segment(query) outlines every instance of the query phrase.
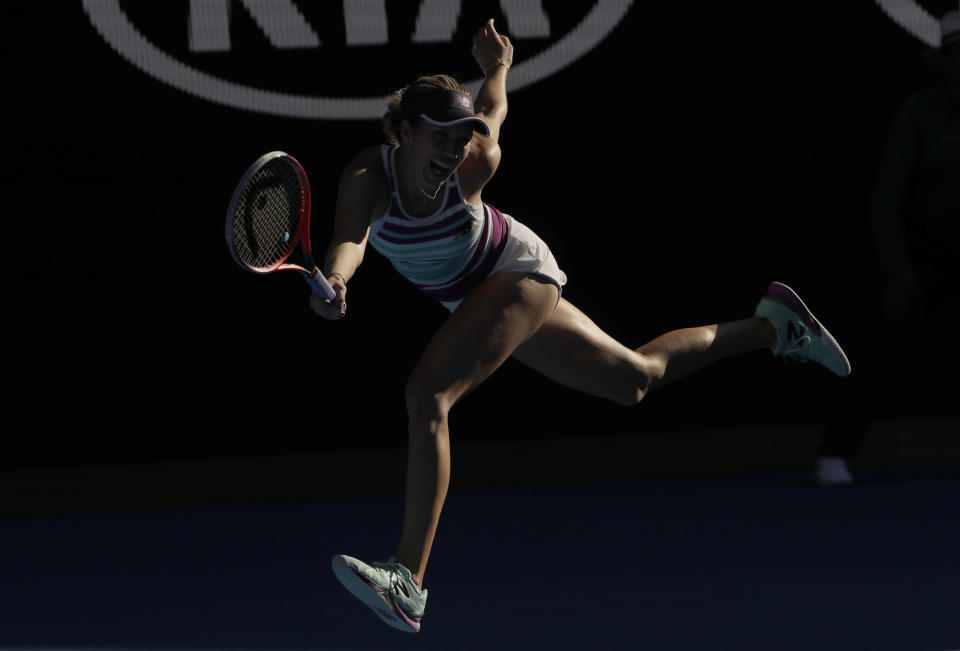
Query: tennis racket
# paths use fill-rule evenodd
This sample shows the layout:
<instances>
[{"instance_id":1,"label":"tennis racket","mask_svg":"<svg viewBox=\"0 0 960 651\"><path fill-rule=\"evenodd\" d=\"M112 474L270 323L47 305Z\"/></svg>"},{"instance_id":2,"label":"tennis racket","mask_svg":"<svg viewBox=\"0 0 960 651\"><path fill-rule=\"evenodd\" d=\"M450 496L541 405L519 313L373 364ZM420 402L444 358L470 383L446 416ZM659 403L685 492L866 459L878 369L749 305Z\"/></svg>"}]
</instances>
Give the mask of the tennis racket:
<instances>
[{"instance_id":1,"label":"tennis racket","mask_svg":"<svg viewBox=\"0 0 960 651\"><path fill-rule=\"evenodd\" d=\"M234 260L244 269L261 274L282 270L294 270L300 272L316 294L327 299L334 299L335 292L315 264L312 257L310 231L311 195L305 170L297 160L282 151L274 151L261 156L247 170L236 187L227 212L225 233L227 245ZM303 266L287 261L299 243L304 259Z\"/></svg>"}]
</instances>

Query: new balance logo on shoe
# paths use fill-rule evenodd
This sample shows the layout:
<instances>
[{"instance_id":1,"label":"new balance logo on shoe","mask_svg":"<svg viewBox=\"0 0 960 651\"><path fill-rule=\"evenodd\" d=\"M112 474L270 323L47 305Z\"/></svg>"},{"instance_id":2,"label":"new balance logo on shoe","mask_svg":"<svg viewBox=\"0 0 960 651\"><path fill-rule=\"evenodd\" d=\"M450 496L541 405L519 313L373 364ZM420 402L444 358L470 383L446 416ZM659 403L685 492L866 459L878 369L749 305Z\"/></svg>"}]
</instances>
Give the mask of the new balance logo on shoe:
<instances>
[{"instance_id":1,"label":"new balance logo on shoe","mask_svg":"<svg viewBox=\"0 0 960 651\"><path fill-rule=\"evenodd\" d=\"M802 362L814 361L824 366L832 372L842 377L850 374L850 363L840 347L830 334L809 311L797 294L783 283L772 282L768 288L768 292L757 305L756 316L768 319L775 327L777 334L777 345L771 347L771 351L775 356Z\"/></svg>"},{"instance_id":2,"label":"new balance logo on shoe","mask_svg":"<svg viewBox=\"0 0 960 651\"><path fill-rule=\"evenodd\" d=\"M402 593L405 597L409 598L410 597L409 593L400 577L393 575L391 579L392 586L391 587L395 593L399 594Z\"/></svg>"},{"instance_id":3,"label":"new balance logo on shoe","mask_svg":"<svg viewBox=\"0 0 960 651\"><path fill-rule=\"evenodd\" d=\"M787 338L792 341L800 338L804 336L806 331L803 325L792 321L788 321L787 326Z\"/></svg>"}]
</instances>

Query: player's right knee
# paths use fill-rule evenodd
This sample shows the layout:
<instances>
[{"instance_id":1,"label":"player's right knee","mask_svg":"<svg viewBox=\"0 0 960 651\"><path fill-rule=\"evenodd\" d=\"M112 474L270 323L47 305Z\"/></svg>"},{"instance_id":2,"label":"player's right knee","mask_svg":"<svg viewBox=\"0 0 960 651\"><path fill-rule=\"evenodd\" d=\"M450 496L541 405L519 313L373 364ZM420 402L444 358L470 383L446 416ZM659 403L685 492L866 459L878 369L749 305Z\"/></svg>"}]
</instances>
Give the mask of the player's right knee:
<instances>
[{"instance_id":1,"label":"player's right knee","mask_svg":"<svg viewBox=\"0 0 960 651\"><path fill-rule=\"evenodd\" d=\"M405 389L405 399L411 437L420 434L428 435L432 432L437 431L437 424L445 422L450 407L444 397L444 393L435 389L430 382L414 374L408 380Z\"/></svg>"}]
</instances>

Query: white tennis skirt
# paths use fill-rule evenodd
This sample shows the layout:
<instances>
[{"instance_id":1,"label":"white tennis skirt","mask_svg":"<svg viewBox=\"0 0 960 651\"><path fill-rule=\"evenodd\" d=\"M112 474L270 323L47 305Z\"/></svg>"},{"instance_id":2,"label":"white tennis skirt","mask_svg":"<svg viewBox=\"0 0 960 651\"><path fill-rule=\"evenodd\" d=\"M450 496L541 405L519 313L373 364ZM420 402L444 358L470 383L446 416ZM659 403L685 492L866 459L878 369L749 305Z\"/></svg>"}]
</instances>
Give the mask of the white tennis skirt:
<instances>
[{"instance_id":1,"label":"white tennis skirt","mask_svg":"<svg viewBox=\"0 0 960 651\"><path fill-rule=\"evenodd\" d=\"M561 293L567 279L546 243L529 228L514 219L510 215L504 214L508 229L506 244L498 260L487 276L487 278L501 272L523 272L540 277L556 285ZM462 299L450 302L441 302L451 313L462 303Z\"/></svg>"}]
</instances>

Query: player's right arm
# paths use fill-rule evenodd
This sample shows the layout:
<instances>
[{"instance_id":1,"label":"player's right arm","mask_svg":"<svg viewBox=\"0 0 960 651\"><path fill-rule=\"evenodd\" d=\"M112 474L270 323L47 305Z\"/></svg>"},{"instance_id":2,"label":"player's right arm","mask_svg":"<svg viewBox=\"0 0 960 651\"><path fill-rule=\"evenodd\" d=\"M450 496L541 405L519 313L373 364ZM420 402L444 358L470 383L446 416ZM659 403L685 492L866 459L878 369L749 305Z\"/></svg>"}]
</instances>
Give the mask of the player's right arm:
<instances>
[{"instance_id":1,"label":"player's right arm","mask_svg":"<svg viewBox=\"0 0 960 651\"><path fill-rule=\"evenodd\" d=\"M379 193L379 180L377 176L380 164L379 147L371 147L358 154L346 167L340 177L335 211L334 230L327 252L323 270L336 295L331 301L314 295L310 297L310 305L316 313L328 319L339 319L345 315L346 284L354 274L363 260L367 242L371 220Z\"/></svg>"}]
</instances>

